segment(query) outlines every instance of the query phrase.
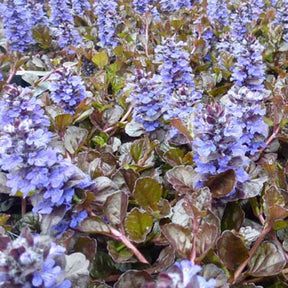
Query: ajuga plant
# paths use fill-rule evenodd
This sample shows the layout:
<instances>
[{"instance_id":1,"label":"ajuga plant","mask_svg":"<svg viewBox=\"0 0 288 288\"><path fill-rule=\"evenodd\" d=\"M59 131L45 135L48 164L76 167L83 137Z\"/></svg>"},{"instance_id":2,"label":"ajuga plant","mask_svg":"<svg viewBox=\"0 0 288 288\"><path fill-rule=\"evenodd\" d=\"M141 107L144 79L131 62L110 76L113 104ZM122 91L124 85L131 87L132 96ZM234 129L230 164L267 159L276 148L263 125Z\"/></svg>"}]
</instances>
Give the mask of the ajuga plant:
<instances>
[{"instance_id":1,"label":"ajuga plant","mask_svg":"<svg viewBox=\"0 0 288 288\"><path fill-rule=\"evenodd\" d=\"M72 7L74 12L79 15L83 15L84 14L86 10L91 10L91 6L88 0L72 0Z\"/></svg>"},{"instance_id":2,"label":"ajuga plant","mask_svg":"<svg viewBox=\"0 0 288 288\"><path fill-rule=\"evenodd\" d=\"M143 70L138 69L135 76L132 79L130 84L125 89L130 90L130 94L128 98L127 97L127 102L131 102L134 108L133 115L134 120L138 122L143 124L147 132L151 132L162 126L160 118L162 117L163 111L163 103L164 99L162 91L161 79L159 75L155 75L151 78L149 74L147 75Z\"/></svg>"},{"instance_id":3,"label":"ajuga plant","mask_svg":"<svg viewBox=\"0 0 288 288\"><path fill-rule=\"evenodd\" d=\"M193 143L194 160L196 164L196 170L201 176L201 182L206 181L210 177L230 169L235 171L237 181L242 182L248 181L249 177L244 168L249 164L249 160L246 155L247 148L245 146L240 140L243 134L242 128L237 121L232 112L223 105L216 103L217 104L199 105L195 111L193 125L194 138Z\"/></svg>"},{"instance_id":4,"label":"ajuga plant","mask_svg":"<svg viewBox=\"0 0 288 288\"><path fill-rule=\"evenodd\" d=\"M227 5L227 1L225 0L208 0L207 3L207 15L210 22L214 27L216 21L217 24L217 22L224 26L225 26L228 24L229 20L229 11Z\"/></svg>"},{"instance_id":5,"label":"ajuga plant","mask_svg":"<svg viewBox=\"0 0 288 288\"><path fill-rule=\"evenodd\" d=\"M280 1L275 1L275 16L274 23L282 26L282 36L284 41L287 42L288 42L288 13L287 9L288 5L288 1L286 0L278 0Z\"/></svg>"},{"instance_id":6,"label":"ajuga plant","mask_svg":"<svg viewBox=\"0 0 288 288\"><path fill-rule=\"evenodd\" d=\"M12 241L9 237L1 233L0 237L1 241L0 258L0 287L29 288L39 287L44 288L71 288L71 282L65 278L65 268L66 264L65 257L65 248L53 242L49 236L39 235L34 235L27 229L23 229L21 235Z\"/></svg>"},{"instance_id":7,"label":"ajuga plant","mask_svg":"<svg viewBox=\"0 0 288 288\"><path fill-rule=\"evenodd\" d=\"M57 149L49 146L52 139L52 133L47 130L50 124L48 117L44 115L44 110L40 107L39 102L33 95L31 90L28 88L23 89L16 86L5 86L1 106L0 116L1 122L0 130L1 130L1 156L0 164L2 169L8 172L7 177L7 186L11 188L13 195L18 191L22 191L24 198L32 194L33 210L35 213L48 214L52 212L55 207L62 207L67 210L71 209L71 205L73 196L77 187L84 188L90 184L90 178L68 160L64 159Z\"/></svg>"},{"instance_id":8,"label":"ajuga plant","mask_svg":"<svg viewBox=\"0 0 288 288\"><path fill-rule=\"evenodd\" d=\"M84 100L87 96L86 89L83 82L82 78L79 76L73 75L73 70L64 68L65 69L58 71L51 75L50 96L52 101L65 111L67 113L74 114L79 103Z\"/></svg>"},{"instance_id":9,"label":"ajuga plant","mask_svg":"<svg viewBox=\"0 0 288 288\"><path fill-rule=\"evenodd\" d=\"M259 91L244 86L239 89L235 88L235 87L228 92L228 100L225 104L229 112L234 116L238 123L237 125L243 129L243 133L239 141L246 146L246 154L251 156L257 153L260 148L264 148L265 144L264 140L268 137L268 127L262 118L266 115L266 110L262 104L267 95L263 89Z\"/></svg>"},{"instance_id":10,"label":"ajuga plant","mask_svg":"<svg viewBox=\"0 0 288 288\"><path fill-rule=\"evenodd\" d=\"M53 26L52 32L54 37L57 39L59 47L63 49L68 48L69 45L76 46L82 42L81 36L77 30L76 30L73 17L66 1L50 0L49 4L50 4L51 13L50 18L51 23Z\"/></svg>"},{"instance_id":11,"label":"ajuga plant","mask_svg":"<svg viewBox=\"0 0 288 288\"><path fill-rule=\"evenodd\" d=\"M119 23L120 18L117 9L118 9L118 5L117 1L113 0L98 0L100 1L96 1L94 5L95 13L97 16L97 21L98 33L100 40L101 45L114 48L118 43L116 31L116 28Z\"/></svg>"},{"instance_id":12,"label":"ajuga plant","mask_svg":"<svg viewBox=\"0 0 288 288\"><path fill-rule=\"evenodd\" d=\"M234 43L233 55L235 56L236 60L235 66L231 69L233 71L231 80L235 80L235 85L239 87L244 86L254 91L260 91L264 92L264 88L263 81L265 73L265 65L263 64L262 53L264 47L256 40L254 36L250 35L246 35L241 42Z\"/></svg>"},{"instance_id":13,"label":"ajuga plant","mask_svg":"<svg viewBox=\"0 0 288 288\"><path fill-rule=\"evenodd\" d=\"M181 41L177 42L172 38L165 40L162 45L158 45L155 50L156 57L156 61L161 63L159 67L159 73L161 77L162 86L163 102L162 102L165 120L169 120L173 118L179 118L185 121L192 112L192 108L196 101L201 98L201 93L195 90L194 76L189 62L190 58L189 52L184 49L187 48L187 44Z\"/></svg>"},{"instance_id":14,"label":"ajuga plant","mask_svg":"<svg viewBox=\"0 0 288 288\"><path fill-rule=\"evenodd\" d=\"M87 1L25 0L2 0L1 28L0 58L0 105L0 286L7 288L129 287L150 288L187 287L258 288L287 286L287 216L288 119L286 17L287 1L233 0L177 1L91 0ZM22 77L31 87L23 88L13 85L15 78ZM81 33L80 41L74 41L73 32ZM31 232L22 229L28 226Z\"/></svg>"},{"instance_id":15,"label":"ajuga plant","mask_svg":"<svg viewBox=\"0 0 288 288\"><path fill-rule=\"evenodd\" d=\"M140 1L136 0L133 0L133 7L137 13L139 13L143 14L148 11L152 8L154 8L153 5L154 7L153 3L156 1L152 0L144 0Z\"/></svg>"},{"instance_id":16,"label":"ajuga plant","mask_svg":"<svg viewBox=\"0 0 288 288\"><path fill-rule=\"evenodd\" d=\"M32 28L35 23L29 10L26 6L28 1L24 0L6 0L0 5L1 13L1 18L3 19L3 23L5 31L5 35L6 39L10 46L10 51L18 51L23 52L28 50L34 42L32 34ZM21 29L18 28L21 27Z\"/></svg>"},{"instance_id":17,"label":"ajuga plant","mask_svg":"<svg viewBox=\"0 0 288 288\"><path fill-rule=\"evenodd\" d=\"M162 10L166 12L173 12L177 11L181 9L190 9L191 7L191 1L189 0L183 0L185 1L177 0L173 1L169 0L160 0L159 2Z\"/></svg>"}]
</instances>

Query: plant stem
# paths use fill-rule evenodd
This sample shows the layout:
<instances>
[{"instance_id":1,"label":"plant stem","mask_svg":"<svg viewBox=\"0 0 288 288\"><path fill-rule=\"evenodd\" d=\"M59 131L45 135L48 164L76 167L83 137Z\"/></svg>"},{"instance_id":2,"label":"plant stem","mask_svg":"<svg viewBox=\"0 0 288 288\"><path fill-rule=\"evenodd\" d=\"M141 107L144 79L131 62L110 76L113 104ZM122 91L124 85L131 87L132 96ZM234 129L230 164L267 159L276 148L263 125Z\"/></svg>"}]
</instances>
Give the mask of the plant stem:
<instances>
[{"instance_id":1,"label":"plant stem","mask_svg":"<svg viewBox=\"0 0 288 288\"><path fill-rule=\"evenodd\" d=\"M117 230L112 227L109 226L109 228L111 232L115 239L120 241L128 248L129 248L141 263L149 264L149 263L146 259L141 253L131 242L126 236L122 234Z\"/></svg>"},{"instance_id":2,"label":"plant stem","mask_svg":"<svg viewBox=\"0 0 288 288\"><path fill-rule=\"evenodd\" d=\"M256 241L254 245L250 251L249 256L238 268L234 274L234 276L233 280L231 284L235 284L240 276L242 272L255 253L258 248L264 239L267 234L268 233L269 233L271 229L271 225L268 225L262 232L259 237Z\"/></svg>"}]
</instances>

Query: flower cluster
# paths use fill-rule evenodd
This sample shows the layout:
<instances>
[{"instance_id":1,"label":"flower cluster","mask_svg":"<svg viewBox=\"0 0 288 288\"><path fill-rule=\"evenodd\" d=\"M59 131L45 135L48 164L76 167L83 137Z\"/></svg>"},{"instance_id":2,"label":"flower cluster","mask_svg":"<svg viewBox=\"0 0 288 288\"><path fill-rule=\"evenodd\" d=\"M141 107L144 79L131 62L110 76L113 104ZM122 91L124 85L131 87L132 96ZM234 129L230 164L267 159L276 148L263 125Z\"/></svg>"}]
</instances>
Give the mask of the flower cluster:
<instances>
[{"instance_id":1,"label":"flower cluster","mask_svg":"<svg viewBox=\"0 0 288 288\"><path fill-rule=\"evenodd\" d=\"M238 126L242 128L242 135L240 141L245 147L246 155L252 156L258 152L259 148L264 147L265 143L264 141L268 134L268 126L263 120L264 115L265 117L266 112L265 108L262 107L261 104L267 95L264 91L256 91L248 88L244 86L240 88L235 87L228 92L228 100L225 104L230 113L233 115L238 123Z\"/></svg>"},{"instance_id":2,"label":"flower cluster","mask_svg":"<svg viewBox=\"0 0 288 288\"><path fill-rule=\"evenodd\" d=\"M233 73L231 79L235 81L235 85L240 87L245 86L253 91L263 91L264 87L263 82L265 78L265 65L263 64L262 53L264 48L254 36L250 35L246 35L241 42L234 44L234 55L236 59L235 65L232 69Z\"/></svg>"},{"instance_id":3,"label":"flower cluster","mask_svg":"<svg viewBox=\"0 0 288 288\"><path fill-rule=\"evenodd\" d=\"M235 9L230 15L230 30L232 34L232 36L235 40L240 41L243 39L248 32L249 26L254 26L259 16L263 11L265 4L263 0L254 0L252 1L240 1Z\"/></svg>"},{"instance_id":4,"label":"flower cluster","mask_svg":"<svg viewBox=\"0 0 288 288\"><path fill-rule=\"evenodd\" d=\"M214 27L214 23L217 22L221 23L221 25L225 26L228 24L229 20L229 11L227 7L227 1L225 0L208 0L207 3L207 15L210 22Z\"/></svg>"},{"instance_id":5,"label":"flower cluster","mask_svg":"<svg viewBox=\"0 0 288 288\"><path fill-rule=\"evenodd\" d=\"M161 92L162 85L161 84L161 80L159 76L155 75L151 78L142 71L137 69L136 74L131 81L132 83L127 86L127 89L131 89L130 95L127 99L127 102L131 102L134 108L133 112L133 116L134 120L143 124L147 132L151 132L162 126L161 125L161 121L158 119L162 116L163 112L162 110L163 100Z\"/></svg>"},{"instance_id":6,"label":"flower cluster","mask_svg":"<svg viewBox=\"0 0 288 288\"><path fill-rule=\"evenodd\" d=\"M244 182L250 178L243 168L249 164L249 160L246 155L247 148L240 140L243 134L242 128L239 124L236 117L224 106L218 103L205 106L200 105L195 109L193 127L193 131L195 136L193 143L194 160L197 166L195 170L201 175L201 181L206 181L210 176L218 174L230 169L234 169L237 181Z\"/></svg>"},{"instance_id":7,"label":"flower cluster","mask_svg":"<svg viewBox=\"0 0 288 288\"><path fill-rule=\"evenodd\" d=\"M76 14L83 15L86 10L90 10L91 8L91 6L88 0L72 0L72 4L73 10Z\"/></svg>"},{"instance_id":8,"label":"flower cluster","mask_svg":"<svg viewBox=\"0 0 288 288\"><path fill-rule=\"evenodd\" d=\"M154 0L133 0L133 6L136 12L142 14L146 13L149 10L153 9L153 7L151 7L151 3L152 4L156 1Z\"/></svg>"},{"instance_id":9,"label":"flower cluster","mask_svg":"<svg viewBox=\"0 0 288 288\"><path fill-rule=\"evenodd\" d=\"M67 46L71 45L76 46L82 42L82 40L78 32L74 26L74 19L70 11L66 1L56 0L50 0L50 7L51 11L50 20L54 28L54 37L57 38L58 44L61 49L67 48Z\"/></svg>"},{"instance_id":10,"label":"flower cluster","mask_svg":"<svg viewBox=\"0 0 288 288\"><path fill-rule=\"evenodd\" d=\"M51 79L53 79L50 88L51 93L50 94L51 99L60 107L66 112L69 113L74 114L76 109L80 102L84 100L87 96L85 87L82 78L79 76L73 76L73 71L68 69L64 69L56 72L52 75Z\"/></svg>"},{"instance_id":11,"label":"flower cluster","mask_svg":"<svg viewBox=\"0 0 288 288\"><path fill-rule=\"evenodd\" d=\"M162 11L173 12L177 11L181 9L189 9L192 7L191 2L190 0L173 0L175 1L167 0L160 0L159 2L161 6Z\"/></svg>"},{"instance_id":12,"label":"flower cluster","mask_svg":"<svg viewBox=\"0 0 288 288\"><path fill-rule=\"evenodd\" d=\"M32 21L34 26L41 25L48 25L48 19L44 10L44 0L27 0L27 9L30 11L31 15L31 21Z\"/></svg>"},{"instance_id":13,"label":"flower cluster","mask_svg":"<svg viewBox=\"0 0 288 288\"><path fill-rule=\"evenodd\" d=\"M113 47L114 48L118 44L116 32L116 27L119 23L119 18L117 9L118 7L117 1L113 0L101 0L99 1L98 1L94 4L95 12L98 18L97 23L99 31L99 35L100 41L103 46Z\"/></svg>"},{"instance_id":14,"label":"flower cluster","mask_svg":"<svg viewBox=\"0 0 288 288\"><path fill-rule=\"evenodd\" d=\"M216 284L216 280L212 278L207 281L204 277L198 274L202 270L201 266L197 265L193 265L190 260L182 260L181 262L177 262L165 272L159 273L156 283L148 283L144 284L143 288L176 288L180 287L184 288L193 287L210 288L214 288Z\"/></svg>"},{"instance_id":15,"label":"flower cluster","mask_svg":"<svg viewBox=\"0 0 288 288\"><path fill-rule=\"evenodd\" d=\"M195 90L195 82L194 84L192 69L189 64L190 59L189 54L184 48L188 45L181 41L177 43L172 39L168 38L162 45L158 45L155 50L156 56L156 61L162 62L159 68L161 80L163 86L162 93L164 96L163 109L165 112L164 119L169 120L173 118L179 118L185 120L192 111L192 107L199 98L201 98L201 94Z\"/></svg>"},{"instance_id":16,"label":"flower cluster","mask_svg":"<svg viewBox=\"0 0 288 288\"><path fill-rule=\"evenodd\" d=\"M0 117L0 130L1 134L0 141L1 145L0 154L0 167L7 172L7 186L11 188L11 192L14 194L18 191L22 192L24 197L28 196L30 192L37 192L32 195L33 209L34 213L48 214L52 212L55 207L65 207L66 211L70 209L73 196L76 188L84 188L91 184L89 177L68 160L64 159L55 148L49 147L52 137L52 133L47 130L50 124L49 119L44 115L44 111L40 106L38 100L33 96L32 92L29 88L21 89L16 86L5 86L3 98L1 102Z\"/></svg>"},{"instance_id":17,"label":"flower cluster","mask_svg":"<svg viewBox=\"0 0 288 288\"><path fill-rule=\"evenodd\" d=\"M48 236L34 235L27 229L23 229L21 235L13 241L11 241L8 236L0 235L1 246L0 253L0 287L28 288L39 287L44 288L71 288L71 282L65 278L65 248L54 243Z\"/></svg>"},{"instance_id":18,"label":"flower cluster","mask_svg":"<svg viewBox=\"0 0 288 288\"><path fill-rule=\"evenodd\" d=\"M288 5L288 1L286 0L280 0L275 3L275 8L276 10L274 23L281 25L283 30L283 34L282 36L285 42L288 42L288 11L287 9Z\"/></svg>"},{"instance_id":19,"label":"flower cluster","mask_svg":"<svg viewBox=\"0 0 288 288\"><path fill-rule=\"evenodd\" d=\"M1 11L1 18L3 19L3 23L5 31L5 36L10 45L11 51L18 51L22 52L27 51L34 42L32 35L33 20L32 20L30 12L26 7L27 1L25 0L4 0L0 7Z\"/></svg>"}]
</instances>

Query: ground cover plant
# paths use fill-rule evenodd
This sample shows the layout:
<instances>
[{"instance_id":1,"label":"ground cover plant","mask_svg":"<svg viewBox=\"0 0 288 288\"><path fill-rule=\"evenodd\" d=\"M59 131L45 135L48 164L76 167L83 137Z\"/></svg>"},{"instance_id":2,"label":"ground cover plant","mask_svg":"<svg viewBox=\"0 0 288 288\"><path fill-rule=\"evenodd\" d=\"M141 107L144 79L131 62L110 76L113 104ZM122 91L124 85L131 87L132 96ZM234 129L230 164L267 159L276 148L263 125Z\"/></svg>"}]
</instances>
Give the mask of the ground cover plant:
<instances>
[{"instance_id":1,"label":"ground cover plant","mask_svg":"<svg viewBox=\"0 0 288 288\"><path fill-rule=\"evenodd\" d=\"M0 5L1 21L0 42L0 287L7 288L65 288L74 287L157 288L232 287L237 288L288 287L288 174L288 0L201 0L197 1L163 0L1 0Z\"/></svg>"}]
</instances>

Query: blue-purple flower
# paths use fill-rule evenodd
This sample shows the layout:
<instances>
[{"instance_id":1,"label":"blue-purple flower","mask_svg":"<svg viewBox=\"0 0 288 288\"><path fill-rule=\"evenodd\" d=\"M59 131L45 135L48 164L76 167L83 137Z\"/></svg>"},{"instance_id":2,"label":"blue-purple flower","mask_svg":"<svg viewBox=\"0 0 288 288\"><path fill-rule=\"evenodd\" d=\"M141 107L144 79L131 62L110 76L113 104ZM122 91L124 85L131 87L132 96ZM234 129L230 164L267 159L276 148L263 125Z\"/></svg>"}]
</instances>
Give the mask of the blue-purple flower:
<instances>
[{"instance_id":1,"label":"blue-purple flower","mask_svg":"<svg viewBox=\"0 0 288 288\"><path fill-rule=\"evenodd\" d=\"M173 12L177 11L181 9L189 9L192 7L191 2L190 0L161 0L159 1L161 8L162 11Z\"/></svg>"},{"instance_id":2,"label":"blue-purple flower","mask_svg":"<svg viewBox=\"0 0 288 288\"><path fill-rule=\"evenodd\" d=\"M112 47L113 48L118 45L116 30L117 25L119 24L120 18L117 11L118 5L117 1L113 0L99 0L94 4L95 12L97 16L97 23L99 36L101 44L104 46Z\"/></svg>"},{"instance_id":3,"label":"blue-purple flower","mask_svg":"<svg viewBox=\"0 0 288 288\"><path fill-rule=\"evenodd\" d=\"M212 278L208 280L198 273L202 270L201 266L192 264L190 260L182 260L181 262L177 262L165 272L161 272L158 276L155 283L148 283L144 284L143 288L180 288L178 287L185 288L195 287L208 288L215 288L216 280Z\"/></svg>"},{"instance_id":4,"label":"blue-purple flower","mask_svg":"<svg viewBox=\"0 0 288 288\"><path fill-rule=\"evenodd\" d=\"M192 111L192 107L199 98L201 98L201 94L195 90L194 76L192 72L192 68L190 66L190 55L185 49L188 45L181 41L177 42L169 38L164 41L163 45L158 45L155 50L156 56L156 61L161 62L159 69L162 85L163 86L162 91L164 101L162 102L164 114L164 119L169 120L173 118L179 118L185 121L189 116Z\"/></svg>"},{"instance_id":5,"label":"blue-purple flower","mask_svg":"<svg viewBox=\"0 0 288 288\"><path fill-rule=\"evenodd\" d=\"M40 107L39 102L33 95L33 91L28 88L23 89L16 86L4 86L3 100L0 103L0 141L1 145L0 152L0 167L7 172L7 185L11 190L12 195L21 190L24 198L32 193L31 199L34 213L48 214L52 212L55 207L63 207L67 212L72 206L73 197L77 188L84 189L91 184L89 177L67 159L64 159L57 149L49 146L52 139L52 134L48 129L50 122L48 117L44 115L44 110Z\"/></svg>"},{"instance_id":6,"label":"blue-purple flower","mask_svg":"<svg viewBox=\"0 0 288 288\"><path fill-rule=\"evenodd\" d=\"M244 86L248 88L253 91L263 91L264 89L265 70L265 66L263 62L262 53L264 48L254 36L247 35L247 36L243 38L241 42L234 43L233 54L236 59L236 63L232 69L232 75L231 80L234 80L236 86L240 87Z\"/></svg>"},{"instance_id":7,"label":"blue-purple flower","mask_svg":"<svg viewBox=\"0 0 288 288\"><path fill-rule=\"evenodd\" d=\"M78 46L82 41L78 31L75 29L74 24L75 26L74 20L66 1L58 0L50 0L50 7L51 11L50 20L54 27L53 36L57 39L59 47L63 49L68 47L69 45Z\"/></svg>"},{"instance_id":8,"label":"blue-purple flower","mask_svg":"<svg viewBox=\"0 0 288 288\"><path fill-rule=\"evenodd\" d=\"M16 239L12 241L6 236L0 234L0 240L3 241L2 248L0 252L0 286L3 287L28 288L40 287L41 288L70 288L72 283L68 280L65 280L65 268L66 264L65 259L65 248L54 243L48 236L37 235L32 235L28 229L23 229L21 235Z\"/></svg>"},{"instance_id":9,"label":"blue-purple flower","mask_svg":"<svg viewBox=\"0 0 288 288\"><path fill-rule=\"evenodd\" d=\"M81 77L73 75L73 71L68 69L64 69L56 72L52 75L53 80L50 86L50 92L51 90L50 96L53 102L63 109L67 113L74 114L77 107L87 96L86 90L85 86Z\"/></svg>"},{"instance_id":10,"label":"blue-purple flower","mask_svg":"<svg viewBox=\"0 0 288 288\"><path fill-rule=\"evenodd\" d=\"M84 14L86 10L90 10L91 8L91 6L88 0L72 0L72 7L74 12L79 15L83 15Z\"/></svg>"},{"instance_id":11,"label":"blue-purple flower","mask_svg":"<svg viewBox=\"0 0 288 288\"><path fill-rule=\"evenodd\" d=\"M204 182L210 177L231 169L235 171L237 181L242 182L249 180L249 176L244 169L249 163L248 157L246 156L247 148L240 140L243 135L243 128L239 124L236 117L223 105L216 103L217 104L203 105L205 106L199 105L195 110L194 115L193 127L194 139L192 144L194 155L194 159L196 166L195 170L200 174L202 183Z\"/></svg>"},{"instance_id":12,"label":"blue-purple flower","mask_svg":"<svg viewBox=\"0 0 288 288\"><path fill-rule=\"evenodd\" d=\"M18 51L22 52L26 51L30 49L31 45L35 43L32 34L32 28L34 24L29 10L26 6L27 4L27 0L4 0L0 7L1 17L3 19L3 23L5 32L5 37L10 45L10 51Z\"/></svg>"},{"instance_id":13,"label":"blue-purple flower","mask_svg":"<svg viewBox=\"0 0 288 288\"><path fill-rule=\"evenodd\" d=\"M225 26L228 24L229 20L229 11L227 7L227 1L225 0L208 0L207 3L207 15L210 22L214 27L215 23L216 22L217 22L224 26Z\"/></svg>"},{"instance_id":14,"label":"blue-purple flower","mask_svg":"<svg viewBox=\"0 0 288 288\"><path fill-rule=\"evenodd\" d=\"M239 141L242 145L246 146L246 155L252 156L256 154L259 150L261 148L265 147L265 139L268 135L268 125L264 122L263 118L266 113L266 109L261 105L263 101L267 96L266 92L264 90L260 91L250 89L244 86L240 88L235 86L228 93L228 98L225 104L226 108L232 116L234 114L235 119L238 123L238 125L242 130L242 134Z\"/></svg>"},{"instance_id":15,"label":"blue-purple flower","mask_svg":"<svg viewBox=\"0 0 288 288\"><path fill-rule=\"evenodd\" d=\"M155 75L150 79L150 75L146 75L143 71L137 69L136 73L131 82L127 87L127 89L131 90L129 97L127 98L127 102L131 102L131 103L134 108L133 112L133 116L134 120L138 122L143 124L147 132L151 132L162 126L160 119L163 113L162 106L163 108L163 97L161 93L162 91L161 80L159 76Z\"/></svg>"},{"instance_id":16,"label":"blue-purple flower","mask_svg":"<svg viewBox=\"0 0 288 288\"><path fill-rule=\"evenodd\" d=\"M288 1L286 0L278 0L277 3L273 3L273 4L275 7L275 16L274 23L282 26L282 36L284 41L287 42L288 42L288 11L287 9L288 5ZM275 0L274 2L276 2Z\"/></svg>"}]
</instances>

